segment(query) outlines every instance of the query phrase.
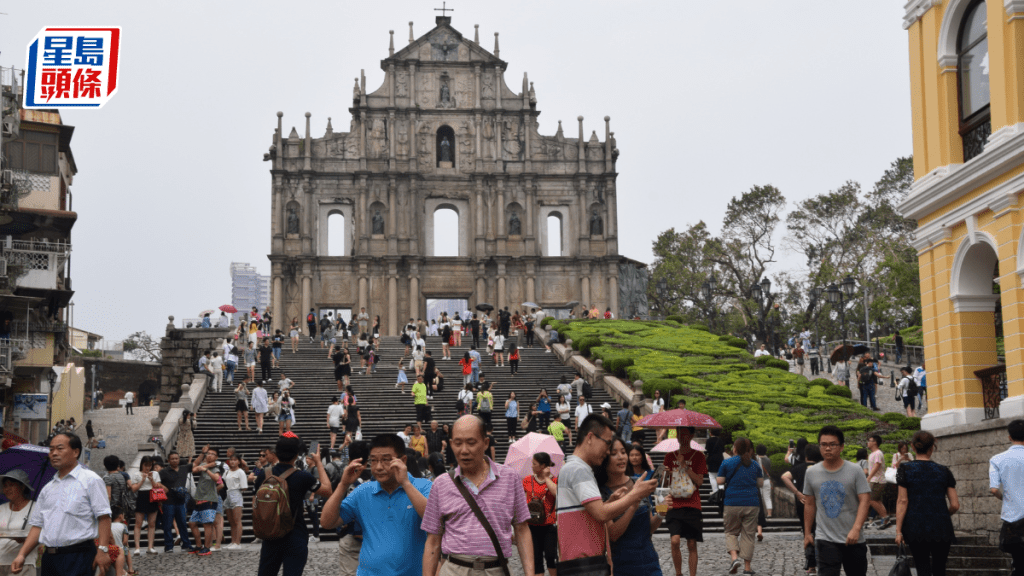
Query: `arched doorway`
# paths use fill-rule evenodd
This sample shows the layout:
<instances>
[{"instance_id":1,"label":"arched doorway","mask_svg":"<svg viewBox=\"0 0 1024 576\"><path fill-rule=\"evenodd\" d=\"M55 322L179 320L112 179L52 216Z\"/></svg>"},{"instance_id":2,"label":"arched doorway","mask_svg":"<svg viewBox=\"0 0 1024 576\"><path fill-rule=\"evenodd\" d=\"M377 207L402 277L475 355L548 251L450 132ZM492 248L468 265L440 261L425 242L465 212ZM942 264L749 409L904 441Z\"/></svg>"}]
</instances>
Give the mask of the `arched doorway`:
<instances>
[{"instance_id":1,"label":"arched doorway","mask_svg":"<svg viewBox=\"0 0 1024 576\"><path fill-rule=\"evenodd\" d=\"M433 216L433 255L443 257L460 257L459 214L452 206L443 206L434 211Z\"/></svg>"}]
</instances>

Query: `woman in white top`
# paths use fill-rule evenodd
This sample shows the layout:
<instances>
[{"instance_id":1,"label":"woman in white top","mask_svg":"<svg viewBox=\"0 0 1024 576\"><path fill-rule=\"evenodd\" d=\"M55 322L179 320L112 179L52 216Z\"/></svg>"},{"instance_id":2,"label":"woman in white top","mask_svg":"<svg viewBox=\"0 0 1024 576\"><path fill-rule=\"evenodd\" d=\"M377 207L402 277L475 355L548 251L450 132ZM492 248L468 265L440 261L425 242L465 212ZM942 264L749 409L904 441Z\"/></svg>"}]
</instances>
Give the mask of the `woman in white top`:
<instances>
[{"instance_id":1,"label":"woman in white top","mask_svg":"<svg viewBox=\"0 0 1024 576\"><path fill-rule=\"evenodd\" d=\"M833 372L833 376L836 384L838 385L849 386L848 381L850 375L847 361L843 360L839 360L835 365Z\"/></svg>"},{"instance_id":2,"label":"woman in white top","mask_svg":"<svg viewBox=\"0 0 1024 576\"><path fill-rule=\"evenodd\" d=\"M257 426L257 431L262 432L264 416L269 411L268 398L266 389L262 387L262 381L256 381L256 387L252 392L252 408L255 413L255 417Z\"/></svg>"},{"instance_id":3,"label":"woman in white top","mask_svg":"<svg viewBox=\"0 0 1024 576\"><path fill-rule=\"evenodd\" d=\"M141 555L141 543L140 530L144 521L148 521L147 535L148 539L148 554L157 554L154 544L157 509L160 503L150 501L151 490L155 488L164 489L160 481L159 473L153 470L153 458L149 456L144 456L140 463L139 471L132 474L129 484L130 489L137 493L136 502L136 508L134 533L136 546L134 554Z\"/></svg>"},{"instance_id":4,"label":"woman in white top","mask_svg":"<svg viewBox=\"0 0 1024 576\"><path fill-rule=\"evenodd\" d=\"M499 333L494 334L494 343L493 348L494 352L493 357L495 365L504 367L504 350L505 338Z\"/></svg>"},{"instance_id":5,"label":"woman in white top","mask_svg":"<svg viewBox=\"0 0 1024 576\"><path fill-rule=\"evenodd\" d=\"M660 390L654 390L654 397L652 401L652 414L656 414L665 410L665 402L661 395ZM662 441L667 432L664 428L657 431L656 444L661 441Z\"/></svg>"},{"instance_id":6,"label":"woman in white top","mask_svg":"<svg viewBox=\"0 0 1024 576\"><path fill-rule=\"evenodd\" d=\"M453 334L455 338L455 346L461 346L462 330L462 321L458 312L456 312L453 318L452 323L452 328Z\"/></svg>"},{"instance_id":7,"label":"woman in white top","mask_svg":"<svg viewBox=\"0 0 1024 576\"><path fill-rule=\"evenodd\" d=\"M474 394L472 384L467 383L458 395L458 400L463 401L463 409L460 411L459 416L472 413L472 409L474 402Z\"/></svg>"},{"instance_id":8,"label":"woman in white top","mask_svg":"<svg viewBox=\"0 0 1024 576\"><path fill-rule=\"evenodd\" d=\"M555 406L556 410L559 414L563 422L568 422L570 411L570 406L569 402L564 395L559 395L558 400Z\"/></svg>"},{"instance_id":9,"label":"woman in white top","mask_svg":"<svg viewBox=\"0 0 1024 576\"><path fill-rule=\"evenodd\" d=\"M33 490L29 485L28 476L23 470L12 470L1 476L3 495L9 500L0 506L0 532L29 530L28 522L34 503L29 498ZM10 538L0 538L0 565L9 566L19 553L22 543ZM38 546L26 557L25 562L20 574L28 576L35 576L36 572L35 567L38 551Z\"/></svg>"},{"instance_id":10,"label":"woman in white top","mask_svg":"<svg viewBox=\"0 0 1024 576\"><path fill-rule=\"evenodd\" d=\"M293 354L298 351L299 339L299 330L298 319L296 316L292 321L289 334L290 336Z\"/></svg>"},{"instance_id":11,"label":"woman in white top","mask_svg":"<svg viewBox=\"0 0 1024 576\"><path fill-rule=\"evenodd\" d=\"M247 477L244 471L239 468L239 458L237 454L233 454L228 460L229 469L222 477L227 493L227 498L224 502L225 513L230 525L232 543L225 548L229 550L241 548L242 525L241 520L243 508L243 502L242 491L248 487Z\"/></svg>"}]
</instances>

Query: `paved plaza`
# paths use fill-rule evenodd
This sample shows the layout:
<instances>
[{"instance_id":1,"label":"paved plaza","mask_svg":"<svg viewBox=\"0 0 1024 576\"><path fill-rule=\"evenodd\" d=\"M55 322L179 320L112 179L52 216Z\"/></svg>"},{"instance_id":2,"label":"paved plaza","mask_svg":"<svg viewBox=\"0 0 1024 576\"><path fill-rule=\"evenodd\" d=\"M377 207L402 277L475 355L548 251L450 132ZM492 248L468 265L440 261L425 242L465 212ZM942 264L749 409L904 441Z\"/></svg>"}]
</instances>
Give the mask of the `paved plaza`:
<instances>
[{"instance_id":1,"label":"paved plaza","mask_svg":"<svg viewBox=\"0 0 1024 576\"><path fill-rule=\"evenodd\" d=\"M211 573L256 574L259 558L259 545L248 544L240 550L229 551L223 550L206 557L200 557L179 552L135 557L135 567L143 576L206 576ZM797 532L765 534L765 541L756 544L752 568L760 576L784 576L803 575L804 558L801 546L802 536ZM699 546L700 562L697 574L726 574L729 565L723 534L709 534ZM310 553L304 574L312 576L336 576L338 572L338 549L337 542L310 544ZM654 545L660 556L663 575L674 576L668 535L654 535ZM891 565L891 558L871 559L867 576L886 576ZM516 555L510 562L512 576L524 576L519 560ZM684 574L687 569L684 544Z\"/></svg>"},{"instance_id":2,"label":"paved plaza","mask_svg":"<svg viewBox=\"0 0 1024 576\"><path fill-rule=\"evenodd\" d=\"M89 468L101 476L105 474L103 459L109 455L116 455L130 466L138 451L138 444L146 441L152 430L150 420L158 416L159 406L133 407L133 415L126 415L123 407L89 411L83 413L83 422L92 420L95 435L105 438L106 447L91 450L89 454ZM86 433L84 424L75 431L86 443Z\"/></svg>"}]
</instances>

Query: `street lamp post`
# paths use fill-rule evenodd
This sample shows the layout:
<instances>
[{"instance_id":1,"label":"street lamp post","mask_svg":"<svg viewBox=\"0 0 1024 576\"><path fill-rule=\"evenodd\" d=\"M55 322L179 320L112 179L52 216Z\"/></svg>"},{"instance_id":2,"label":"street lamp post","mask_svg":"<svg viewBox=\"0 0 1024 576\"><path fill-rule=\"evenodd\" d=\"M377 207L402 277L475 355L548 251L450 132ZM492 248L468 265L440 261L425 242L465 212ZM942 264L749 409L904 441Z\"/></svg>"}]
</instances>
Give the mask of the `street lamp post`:
<instances>
[{"instance_id":1,"label":"street lamp post","mask_svg":"<svg viewBox=\"0 0 1024 576\"><path fill-rule=\"evenodd\" d=\"M717 287L717 281L713 272L710 277L702 285L702 295L707 303L708 303L711 328L713 331L715 322L716 310L713 301L713 297Z\"/></svg>"},{"instance_id":2,"label":"street lamp post","mask_svg":"<svg viewBox=\"0 0 1024 576\"><path fill-rule=\"evenodd\" d=\"M47 378L49 386L48 389L47 419L48 423L48 427L46 431L48 437L53 427L52 416L53 394L53 390L56 379L56 374L51 367L47 372Z\"/></svg>"},{"instance_id":3,"label":"street lamp post","mask_svg":"<svg viewBox=\"0 0 1024 576\"><path fill-rule=\"evenodd\" d=\"M770 294L771 282L766 276L761 282L752 284L750 290L753 299L757 301L761 313L759 321L764 338L765 343L770 346L774 346L769 333L769 324L766 317L767 315L765 308L766 301L770 299L771 293ZM777 348L772 348L772 356L775 357L777 353Z\"/></svg>"},{"instance_id":4,"label":"street lamp post","mask_svg":"<svg viewBox=\"0 0 1024 576\"><path fill-rule=\"evenodd\" d=\"M665 302L668 298L668 287L666 279L663 277L658 279L656 286L656 290L659 300L659 308L661 308L662 316L662 320L666 319L665 308Z\"/></svg>"},{"instance_id":5,"label":"street lamp post","mask_svg":"<svg viewBox=\"0 0 1024 576\"><path fill-rule=\"evenodd\" d=\"M856 289L856 282L851 276L847 276L841 284L841 288L834 283L827 288L826 293L829 303L834 305L838 303L841 316L842 342L843 350L843 359L847 364L847 374L849 370L848 364L849 356L846 340L845 311L845 300L852 296Z\"/></svg>"}]
</instances>

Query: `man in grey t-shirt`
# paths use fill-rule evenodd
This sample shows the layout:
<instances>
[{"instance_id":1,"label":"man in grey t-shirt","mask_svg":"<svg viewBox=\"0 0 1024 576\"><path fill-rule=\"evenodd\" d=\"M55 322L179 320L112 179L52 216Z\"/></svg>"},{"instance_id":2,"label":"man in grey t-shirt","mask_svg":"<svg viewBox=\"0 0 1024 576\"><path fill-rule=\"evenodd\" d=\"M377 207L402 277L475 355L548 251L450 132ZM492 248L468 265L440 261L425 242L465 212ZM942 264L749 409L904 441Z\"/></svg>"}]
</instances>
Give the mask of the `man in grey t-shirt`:
<instances>
[{"instance_id":1,"label":"man in grey t-shirt","mask_svg":"<svg viewBox=\"0 0 1024 576\"><path fill-rule=\"evenodd\" d=\"M841 568L845 570L846 576L865 576L867 571L867 549L861 529L868 515L870 488L862 469L856 464L843 460L844 433L838 427L830 425L820 429L818 440L823 458L822 462L807 469L804 483L803 494L808 497L804 505L805 547L815 544L819 576L839 576ZM816 521L816 531L810 530Z\"/></svg>"}]
</instances>

